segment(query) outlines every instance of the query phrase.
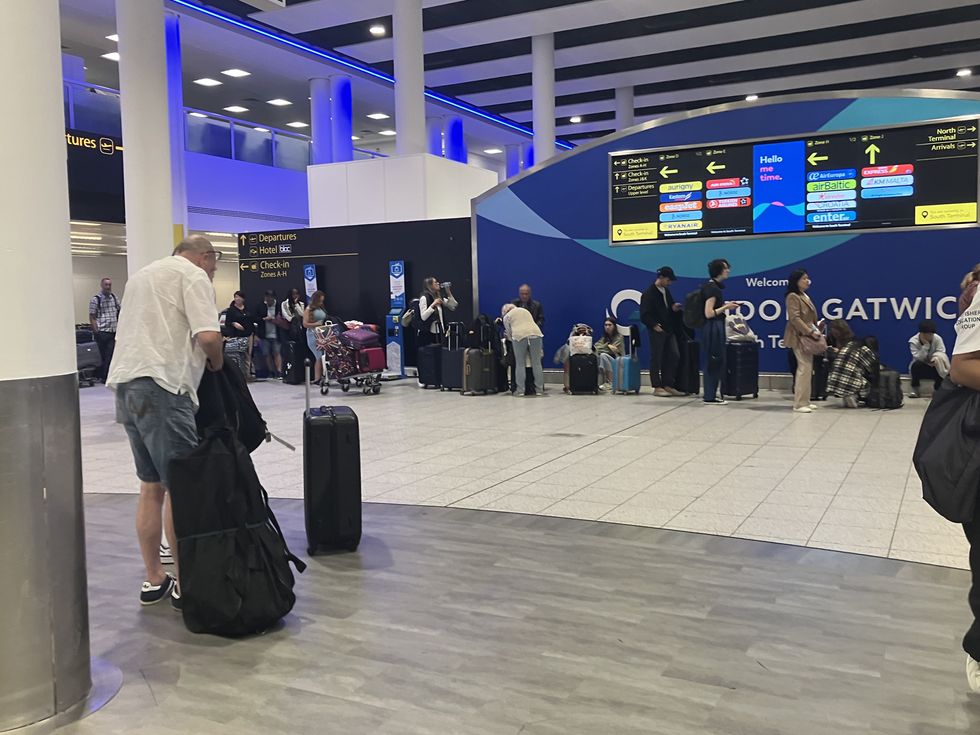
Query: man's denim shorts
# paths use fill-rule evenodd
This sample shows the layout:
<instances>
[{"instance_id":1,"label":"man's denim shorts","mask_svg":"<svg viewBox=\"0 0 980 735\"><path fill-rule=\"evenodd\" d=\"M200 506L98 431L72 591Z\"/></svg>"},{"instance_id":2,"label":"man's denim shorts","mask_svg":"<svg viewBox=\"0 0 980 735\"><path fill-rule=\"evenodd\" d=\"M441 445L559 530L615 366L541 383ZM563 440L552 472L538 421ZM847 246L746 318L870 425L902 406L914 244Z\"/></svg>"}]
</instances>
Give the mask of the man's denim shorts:
<instances>
[{"instance_id":1,"label":"man's denim shorts","mask_svg":"<svg viewBox=\"0 0 980 735\"><path fill-rule=\"evenodd\" d=\"M118 385L116 396L116 421L124 426L128 436L135 462L137 476L143 482L160 483L168 487L167 469L171 459L189 452L198 446L194 406L189 396L185 394L176 395L159 386L150 378L140 378Z\"/></svg>"}]
</instances>

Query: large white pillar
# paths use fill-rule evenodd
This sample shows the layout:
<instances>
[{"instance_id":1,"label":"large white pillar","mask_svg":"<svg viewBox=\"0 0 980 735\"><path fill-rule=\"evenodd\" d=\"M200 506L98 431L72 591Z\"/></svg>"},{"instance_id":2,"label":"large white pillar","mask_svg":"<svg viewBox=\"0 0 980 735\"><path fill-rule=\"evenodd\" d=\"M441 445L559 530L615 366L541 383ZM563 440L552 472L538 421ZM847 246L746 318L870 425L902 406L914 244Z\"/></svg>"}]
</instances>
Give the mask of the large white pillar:
<instances>
[{"instance_id":1,"label":"large white pillar","mask_svg":"<svg viewBox=\"0 0 980 735\"><path fill-rule=\"evenodd\" d=\"M401 154L425 153L427 148L425 120L423 50L422 0L394 0L393 25L395 92L396 153Z\"/></svg>"},{"instance_id":2,"label":"large white pillar","mask_svg":"<svg viewBox=\"0 0 980 735\"><path fill-rule=\"evenodd\" d=\"M330 80L326 78L315 78L310 80L310 98L312 150L311 164L333 163L331 116Z\"/></svg>"},{"instance_id":3,"label":"large white pillar","mask_svg":"<svg viewBox=\"0 0 980 735\"><path fill-rule=\"evenodd\" d=\"M634 87L624 87L616 88L615 93L615 129L618 131L631 127L634 123Z\"/></svg>"},{"instance_id":4,"label":"large white pillar","mask_svg":"<svg viewBox=\"0 0 980 735\"><path fill-rule=\"evenodd\" d=\"M179 18L177 14L168 11L165 20L168 104L169 116L172 199L172 219L175 239L180 240L187 234L188 224L185 161L185 117L182 91L182 61Z\"/></svg>"},{"instance_id":5,"label":"large white pillar","mask_svg":"<svg viewBox=\"0 0 980 735\"><path fill-rule=\"evenodd\" d=\"M542 163L554 155L555 151L555 89L554 38L553 33L532 37L532 97L535 163Z\"/></svg>"},{"instance_id":6,"label":"large white pillar","mask_svg":"<svg viewBox=\"0 0 980 735\"><path fill-rule=\"evenodd\" d=\"M79 410L71 298L45 302L43 324L28 318L9 318L4 329L5 347L0 367L0 588L5 592L0 601L0 731L21 727L63 712L88 695L91 683L82 496ZM4 4L0 33L0 63L8 72L4 92L16 105L0 117L0 204L4 234L0 241L4 296L18 314L43 294L72 294L72 287L59 10L58 0L34 0Z\"/></svg>"},{"instance_id":7,"label":"large white pillar","mask_svg":"<svg viewBox=\"0 0 980 735\"><path fill-rule=\"evenodd\" d=\"M124 159L124 184L127 236L127 268L130 275L149 263L172 252L176 231L173 215L173 203L165 17L163 0L116 0L116 29L119 36L119 71Z\"/></svg>"},{"instance_id":8,"label":"large white pillar","mask_svg":"<svg viewBox=\"0 0 980 735\"><path fill-rule=\"evenodd\" d=\"M353 160L353 144L351 139L353 132L351 77L339 73L330 78L331 124L333 162L345 162Z\"/></svg>"}]
</instances>

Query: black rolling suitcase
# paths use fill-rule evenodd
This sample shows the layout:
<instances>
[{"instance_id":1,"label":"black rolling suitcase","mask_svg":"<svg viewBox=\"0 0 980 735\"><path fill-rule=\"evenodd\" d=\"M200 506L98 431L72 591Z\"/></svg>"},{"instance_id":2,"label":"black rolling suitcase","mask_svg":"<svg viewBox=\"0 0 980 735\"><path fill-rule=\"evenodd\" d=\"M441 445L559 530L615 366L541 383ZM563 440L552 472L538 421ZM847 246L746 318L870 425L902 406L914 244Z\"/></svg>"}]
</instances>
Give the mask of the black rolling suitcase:
<instances>
[{"instance_id":1,"label":"black rolling suitcase","mask_svg":"<svg viewBox=\"0 0 980 735\"><path fill-rule=\"evenodd\" d=\"M283 383L297 385L303 384L306 374L305 365L309 350L305 341L287 339L282 345Z\"/></svg>"},{"instance_id":2,"label":"black rolling suitcase","mask_svg":"<svg viewBox=\"0 0 980 735\"><path fill-rule=\"evenodd\" d=\"M441 388L442 347L437 343L419 347L417 354L417 375L419 383L425 388Z\"/></svg>"},{"instance_id":3,"label":"black rolling suitcase","mask_svg":"<svg viewBox=\"0 0 980 735\"><path fill-rule=\"evenodd\" d=\"M695 340L681 340L679 347L680 356L674 388L686 394L695 395L700 392L699 351L699 343Z\"/></svg>"},{"instance_id":4,"label":"black rolling suitcase","mask_svg":"<svg viewBox=\"0 0 980 735\"><path fill-rule=\"evenodd\" d=\"M314 556L319 550L357 550L362 534L360 458L358 419L354 412L347 406L317 407L309 408L309 388L307 383L306 404L303 426L304 512L309 555Z\"/></svg>"},{"instance_id":5,"label":"black rolling suitcase","mask_svg":"<svg viewBox=\"0 0 980 735\"><path fill-rule=\"evenodd\" d=\"M585 393L598 394L598 357L593 353L588 354L577 354L569 356L569 389L572 394L580 394Z\"/></svg>"},{"instance_id":6,"label":"black rolling suitcase","mask_svg":"<svg viewBox=\"0 0 980 735\"><path fill-rule=\"evenodd\" d=\"M464 379L464 366L466 350L460 347L460 339L463 325L459 323L450 323L447 329L446 346L441 353L441 389L446 390L462 390Z\"/></svg>"},{"instance_id":7,"label":"black rolling suitcase","mask_svg":"<svg viewBox=\"0 0 980 735\"><path fill-rule=\"evenodd\" d=\"M757 342L751 341L734 341L726 343L726 371L722 379L722 393L726 396L734 396L738 401L747 394L758 398L759 386L759 346Z\"/></svg>"},{"instance_id":8,"label":"black rolling suitcase","mask_svg":"<svg viewBox=\"0 0 980 735\"><path fill-rule=\"evenodd\" d=\"M813 356L813 370L811 384L811 401L826 401L828 396L827 385L829 374L830 365L832 360L825 356Z\"/></svg>"}]
</instances>

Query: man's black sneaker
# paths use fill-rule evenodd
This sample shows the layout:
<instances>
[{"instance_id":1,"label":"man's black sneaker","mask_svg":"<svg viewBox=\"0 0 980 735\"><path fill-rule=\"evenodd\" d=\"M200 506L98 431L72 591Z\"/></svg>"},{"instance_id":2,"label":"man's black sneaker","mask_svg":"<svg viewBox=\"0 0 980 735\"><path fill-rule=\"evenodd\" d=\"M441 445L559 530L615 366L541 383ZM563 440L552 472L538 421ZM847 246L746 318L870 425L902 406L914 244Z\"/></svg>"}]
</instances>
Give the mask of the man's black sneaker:
<instances>
[{"instance_id":1,"label":"man's black sneaker","mask_svg":"<svg viewBox=\"0 0 980 735\"><path fill-rule=\"evenodd\" d=\"M166 596L171 594L175 587L176 581L169 573L159 585L153 585L148 581L144 581L141 588L140 603L145 606L156 604L163 600Z\"/></svg>"},{"instance_id":2,"label":"man's black sneaker","mask_svg":"<svg viewBox=\"0 0 980 735\"><path fill-rule=\"evenodd\" d=\"M171 592L171 604L174 610L179 612L182 611L182 601L179 586L179 584L175 584Z\"/></svg>"},{"instance_id":3,"label":"man's black sneaker","mask_svg":"<svg viewBox=\"0 0 980 735\"><path fill-rule=\"evenodd\" d=\"M171 547L165 544L161 543L159 552L161 563L166 565L170 565L174 563Z\"/></svg>"}]
</instances>

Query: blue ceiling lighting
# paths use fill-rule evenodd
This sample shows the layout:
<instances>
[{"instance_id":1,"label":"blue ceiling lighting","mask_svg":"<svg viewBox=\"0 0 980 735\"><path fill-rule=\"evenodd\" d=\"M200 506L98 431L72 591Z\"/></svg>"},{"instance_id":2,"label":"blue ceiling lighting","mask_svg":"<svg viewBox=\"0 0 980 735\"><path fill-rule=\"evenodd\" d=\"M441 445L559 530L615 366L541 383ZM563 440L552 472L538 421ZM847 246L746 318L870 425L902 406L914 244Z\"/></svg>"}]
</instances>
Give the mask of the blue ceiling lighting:
<instances>
[{"instance_id":1,"label":"blue ceiling lighting","mask_svg":"<svg viewBox=\"0 0 980 735\"><path fill-rule=\"evenodd\" d=\"M396 78L368 66L286 36L274 32L226 13L202 6L190 0L168 0L173 4L270 40L344 67L394 86ZM423 94L431 100L454 108L529 137L533 137L533 130L454 98L426 89ZM569 151L575 147L572 143L557 138L556 147Z\"/></svg>"}]
</instances>

